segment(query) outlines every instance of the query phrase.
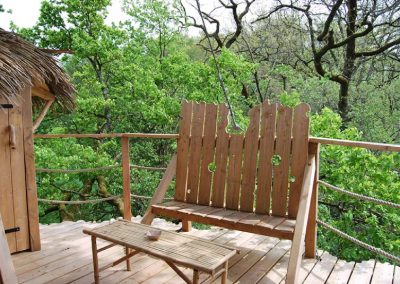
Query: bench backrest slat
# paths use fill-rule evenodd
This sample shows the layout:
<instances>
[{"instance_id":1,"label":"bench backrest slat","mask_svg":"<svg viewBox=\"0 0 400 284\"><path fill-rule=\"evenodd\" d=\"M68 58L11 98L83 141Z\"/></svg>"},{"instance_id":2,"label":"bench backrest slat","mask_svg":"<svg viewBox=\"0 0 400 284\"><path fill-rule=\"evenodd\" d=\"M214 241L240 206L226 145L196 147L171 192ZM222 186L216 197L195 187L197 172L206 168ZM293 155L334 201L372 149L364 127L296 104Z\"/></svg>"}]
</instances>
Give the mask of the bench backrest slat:
<instances>
[{"instance_id":1,"label":"bench backrest slat","mask_svg":"<svg viewBox=\"0 0 400 284\"><path fill-rule=\"evenodd\" d=\"M244 153L243 163L242 180L240 202L240 210L247 212L252 212L254 207L255 178L257 173L257 164L258 142L259 135L260 115L260 107L259 105L249 110L250 123L245 134Z\"/></svg>"},{"instance_id":2,"label":"bench backrest slat","mask_svg":"<svg viewBox=\"0 0 400 284\"><path fill-rule=\"evenodd\" d=\"M292 182L290 188L289 197L288 214L290 218L295 218L297 213L301 189L303 180L304 170L306 166L308 157L308 144L309 130L308 130L310 121L307 114L310 110L310 107L306 104L302 104L294 109L293 127L292 134L293 137L292 144L291 177Z\"/></svg>"},{"instance_id":3,"label":"bench backrest slat","mask_svg":"<svg viewBox=\"0 0 400 284\"><path fill-rule=\"evenodd\" d=\"M192 102L184 102L182 105L181 114L181 118L179 130L179 139L177 147L177 157L176 180L176 185L175 190L174 199L178 201L185 201L186 197L187 180L188 172L187 166L188 162L189 155L190 132L191 128L192 110L193 104Z\"/></svg>"},{"instance_id":4,"label":"bench backrest slat","mask_svg":"<svg viewBox=\"0 0 400 284\"><path fill-rule=\"evenodd\" d=\"M241 177L243 157L243 150L244 136L240 134L232 134L230 137L229 153L228 176L227 180L226 203L226 208L228 209L239 210L239 202L241 183Z\"/></svg>"},{"instance_id":5,"label":"bench backrest slat","mask_svg":"<svg viewBox=\"0 0 400 284\"><path fill-rule=\"evenodd\" d=\"M209 165L214 162L215 149L216 127L217 118L218 110L218 106L214 104L208 104L206 105L204 125L205 124L204 130L202 154L201 163L201 169L199 189L198 204L203 205L209 205L210 201L211 187L212 177L212 173L209 169Z\"/></svg>"},{"instance_id":6,"label":"bench backrest slat","mask_svg":"<svg viewBox=\"0 0 400 284\"><path fill-rule=\"evenodd\" d=\"M272 165L271 161L274 154L275 143L271 142L275 140L276 122L277 108L276 104L269 104L267 101L262 103L260 138L258 181L258 187L256 199L256 213L263 214L269 213L270 208L272 180Z\"/></svg>"},{"instance_id":7,"label":"bench backrest slat","mask_svg":"<svg viewBox=\"0 0 400 284\"><path fill-rule=\"evenodd\" d=\"M202 205L209 205L248 212L252 212L294 218L297 212L304 171L308 155L309 120L307 115L311 108L306 104L301 104L293 108L286 107L279 104L270 104L266 102L255 107L249 111L250 123L245 134L228 134L226 130L228 123L228 108L222 104L218 105L201 103L183 102L177 151L177 166L175 200Z\"/></svg>"},{"instance_id":8,"label":"bench backrest slat","mask_svg":"<svg viewBox=\"0 0 400 284\"><path fill-rule=\"evenodd\" d=\"M229 136L226 131L226 128L228 124L228 108L224 105L218 105L217 135L216 143L215 162L215 169L212 188L212 202L213 206L218 207L224 207L225 189L226 181L225 181L227 169L228 148L229 144Z\"/></svg>"},{"instance_id":9,"label":"bench backrest slat","mask_svg":"<svg viewBox=\"0 0 400 284\"><path fill-rule=\"evenodd\" d=\"M291 139L292 117L292 108L282 106L278 106L278 112L276 132L276 140L275 153L273 158L276 164L273 167L274 179L272 193L272 214L275 216L285 216L286 214L289 174L290 157Z\"/></svg>"},{"instance_id":10,"label":"bench backrest slat","mask_svg":"<svg viewBox=\"0 0 400 284\"><path fill-rule=\"evenodd\" d=\"M189 155L188 170L188 177L187 188L191 189L189 194L187 194L187 202L192 203L197 203L198 192L200 176L200 171L202 146L202 142L204 122L205 106L205 102L200 104L193 104L193 110L192 125L190 143Z\"/></svg>"}]
</instances>

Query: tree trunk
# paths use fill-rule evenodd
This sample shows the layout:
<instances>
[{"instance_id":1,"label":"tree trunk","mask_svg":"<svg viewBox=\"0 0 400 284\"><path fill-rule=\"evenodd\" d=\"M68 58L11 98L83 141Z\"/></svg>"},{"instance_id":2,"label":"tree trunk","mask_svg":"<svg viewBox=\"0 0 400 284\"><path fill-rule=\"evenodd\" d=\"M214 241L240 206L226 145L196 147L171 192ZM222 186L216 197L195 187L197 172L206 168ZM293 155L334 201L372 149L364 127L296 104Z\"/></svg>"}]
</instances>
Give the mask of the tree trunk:
<instances>
[{"instance_id":1,"label":"tree trunk","mask_svg":"<svg viewBox=\"0 0 400 284\"><path fill-rule=\"evenodd\" d=\"M347 38L351 38L346 45L345 54L345 61L343 67L342 73L344 78L344 82L340 82L340 86L338 108L340 114L343 121L344 128L350 120L349 114L350 110L348 101L349 93L349 85L353 75L355 66L356 54L356 39L352 37L356 31L357 9L357 0L348 0L346 4L348 9L347 16L348 23L346 33Z\"/></svg>"},{"instance_id":2,"label":"tree trunk","mask_svg":"<svg viewBox=\"0 0 400 284\"><path fill-rule=\"evenodd\" d=\"M339 113L341 117L344 124L345 125L349 122L350 118L349 117L349 113L350 111L348 102L349 88L349 83L344 83L344 82L340 84L339 97L338 107Z\"/></svg>"},{"instance_id":3,"label":"tree trunk","mask_svg":"<svg viewBox=\"0 0 400 284\"><path fill-rule=\"evenodd\" d=\"M113 196L112 194L108 192L107 188L107 184L105 178L106 177L99 175L101 176L97 176L97 180L99 188L98 190L100 195L105 198ZM117 207L122 217L123 215L124 217L124 204L122 198L118 198L118 199L107 201L111 204Z\"/></svg>"}]
</instances>

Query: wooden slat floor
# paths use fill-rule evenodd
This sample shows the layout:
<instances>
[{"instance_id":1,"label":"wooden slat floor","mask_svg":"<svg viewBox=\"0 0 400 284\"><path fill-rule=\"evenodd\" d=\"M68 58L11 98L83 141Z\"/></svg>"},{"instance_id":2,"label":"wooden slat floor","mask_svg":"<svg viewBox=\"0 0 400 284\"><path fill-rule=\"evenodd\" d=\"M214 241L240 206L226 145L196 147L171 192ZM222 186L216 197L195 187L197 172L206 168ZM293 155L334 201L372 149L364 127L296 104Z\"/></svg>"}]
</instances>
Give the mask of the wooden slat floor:
<instances>
[{"instance_id":1,"label":"wooden slat floor","mask_svg":"<svg viewBox=\"0 0 400 284\"><path fill-rule=\"evenodd\" d=\"M13 260L20 283L93 283L91 249L90 238L81 232L84 227L93 227L108 223L95 224L87 222L64 222L60 224L41 225L42 248L41 252L25 252L13 255ZM208 230L193 231L189 234L237 247L241 250L241 254L235 256L229 263L230 268L228 278L230 283L284 283L288 258L289 241L256 235L248 233L216 228ZM367 283L400 283L400 267L396 267L387 263L379 263L372 260L359 263L348 262L340 260L326 252L319 251L320 260L307 259L302 261L301 278L304 283L354 283L358 284ZM184 283L166 263L142 254L138 254L131 259L132 271L126 272L124 263L100 273L102 283ZM100 265L111 262L123 253L122 247L113 247L113 248L100 253ZM176 229L180 227L157 218L153 225L166 229ZM190 278L192 271L188 269L182 269Z\"/></svg>"}]
</instances>

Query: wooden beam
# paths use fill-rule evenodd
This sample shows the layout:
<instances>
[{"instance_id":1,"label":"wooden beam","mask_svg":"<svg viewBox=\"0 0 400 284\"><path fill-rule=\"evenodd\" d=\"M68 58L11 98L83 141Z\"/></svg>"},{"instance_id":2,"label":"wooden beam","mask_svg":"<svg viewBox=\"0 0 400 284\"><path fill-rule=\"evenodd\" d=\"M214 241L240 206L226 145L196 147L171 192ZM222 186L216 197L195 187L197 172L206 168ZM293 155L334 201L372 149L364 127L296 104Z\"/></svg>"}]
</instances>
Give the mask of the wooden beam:
<instances>
[{"instance_id":1,"label":"wooden beam","mask_svg":"<svg viewBox=\"0 0 400 284\"><path fill-rule=\"evenodd\" d=\"M176 173L176 164L177 160L176 153L172 158L168 165L166 170L150 202L141 222L143 224L145 224L150 225L152 222L155 216L152 212L151 209L152 205L157 204L162 202L164 198L170 184Z\"/></svg>"},{"instance_id":2,"label":"wooden beam","mask_svg":"<svg viewBox=\"0 0 400 284\"><path fill-rule=\"evenodd\" d=\"M170 261L164 260L182 279L187 283L192 283L192 281L177 267L174 263ZM198 273L198 271L196 270L194 271L197 271L197 275Z\"/></svg>"},{"instance_id":3,"label":"wooden beam","mask_svg":"<svg viewBox=\"0 0 400 284\"><path fill-rule=\"evenodd\" d=\"M310 137L309 142L312 143L316 143L330 145L335 145L353 147L363 148L372 150L387 151L400 152L400 145L396 144L374 143L373 142L355 141L345 140L326 138Z\"/></svg>"},{"instance_id":4,"label":"wooden beam","mask_svg":"<svg viewBox=\"0 0 400 284\"><path fill-rule=\"evenodd\" d=\"M51 100L47 101L44 107L39 115L36 119L34 123L33 124L33 132L36 132L37 129L40 125L44 118L54 101L55 100Z\"/></svg>"},{"instance_id":5,"label":"wooden beam","mask_svg":"<svg viewBox=\"0 0 400 284\"><path fill-rule=\"evenodd\" d=\"M1 216L1 213L0 216L0 283L6 283L6 284L10 283L11 284L18 283L15 271L13 264L8 246L6 237L4 232L4 228Z\"/></svg>"},{"instance_id":6,"label":"wooden beam","mask_svg":"<svg viewBox=\"0 0 400 284\"><path fill-rule=\"evenodd\" d=\"M30 235L30 245L32 251L37 251L41 249L39 225L39 219L38 206L37 191L34 153L33 142L32 108L31 95L31 91L29 87L24 90L24 98L25 100L22 106L23 122L23 128L25 159L26 192L28 208L29 231Z\"/></svg>"},{"instance_id":7,"label":"wooden beam","mask_svg":"<svg viewBox=\"0 0 400 284\"><path fill-rule=\"evenodd\" d=\"M122 161L123 183L123 192L124 214L123 218L130 221L132 216L131 207L131 203L130 176L130 165L129 144L129 138L127 137L122 137L121 139L122 155Z\"/></svg>"},{"instance_id":8,"label":"wooden beam","mask_svg":"<svg viewBox=\"0 0 400 284\"><path fill-rule=\"evenodd\" d=\"M49 101L54 101L55 99L55 97L50 91L46 85L41 84L40 86L33 86L31 92L32 96L36 96Z\"/></svg>"},{"instance_id":9,"label":"wooden beam","mask_svg":"<svg viewBox=\"0 0 400 284\"><path fill-rule=\"evenodd\" d=\"M33 137L36 138L44 139L59 138L94 138L98 139L103 138L126 137L135 138L142 138L165 139L175 139L179 138L179 134L169 134L147 133L112 133L108 134L38 134ZM355 141L335 139L326 138L310 137L309 139L309 143L316 143L328 145L334 145L363 148L372 150L387 151L400 152L400 145L394 144L377 143L360 141Z\"/></svg>"},{"instance_id":10,"label":"wooden beam","mask_svg":"<svg viewBox=\"0 0 400 284\"><path fill-rule=\"evenodd\" d=\"M305 241L305 257L310 258L315 258L317 249L317 225L316 220L317 222L318 208L318 197L319 185L318 181L319 177L319 169L320 159L319 154L320 148L320 144L316 143L309 143L309 155L315 155L315 167L316 167L313 184L313 190L310 207L307 227Z\"/></svg>"}]
</instances>

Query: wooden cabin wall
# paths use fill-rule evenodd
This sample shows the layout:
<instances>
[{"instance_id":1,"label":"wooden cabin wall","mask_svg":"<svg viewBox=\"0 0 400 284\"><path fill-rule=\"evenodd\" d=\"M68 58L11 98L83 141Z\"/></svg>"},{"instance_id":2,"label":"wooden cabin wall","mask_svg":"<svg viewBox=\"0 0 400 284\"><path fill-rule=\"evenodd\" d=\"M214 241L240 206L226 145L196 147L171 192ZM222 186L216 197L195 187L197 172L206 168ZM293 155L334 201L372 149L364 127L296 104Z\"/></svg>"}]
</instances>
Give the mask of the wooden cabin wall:
<instances>
[{"instance_id":1,"label":"wooden cabin wall","mask_svg":"<svg viewBox=\"0 0 400 284\"><path fill-rule=\"evenodd\" d=\"M4 224L7 229L19 228L19 231L11 232L7 233L8 244L11 252L16 252L26 250L40 250L40 242L38 212L37 191L35 177L35 168L32 127L32 112L31 89L25 88L18 99L10 102L4 99L0 99L0 103L13 105L12 108L1 109L0 120L0 203Z\"/></svg>"}]
</instances>

